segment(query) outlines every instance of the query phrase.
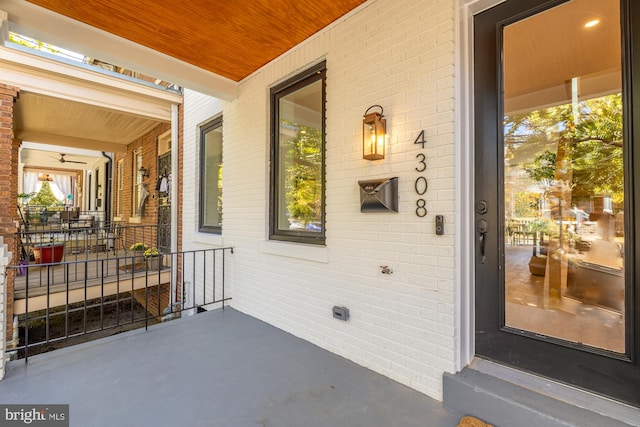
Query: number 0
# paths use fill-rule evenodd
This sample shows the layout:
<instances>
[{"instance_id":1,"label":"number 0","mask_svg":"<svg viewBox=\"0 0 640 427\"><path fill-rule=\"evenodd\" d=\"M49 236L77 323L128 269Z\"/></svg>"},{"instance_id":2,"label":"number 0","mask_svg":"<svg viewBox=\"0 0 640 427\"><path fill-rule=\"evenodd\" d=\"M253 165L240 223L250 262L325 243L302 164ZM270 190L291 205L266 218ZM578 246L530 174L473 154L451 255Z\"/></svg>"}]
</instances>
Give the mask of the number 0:
<instances>
[{"instance_id":1,"label":"number 0","mask_svg":"<svg viewBox=\"0 0 640 427\"><path fill-rule=\"evenodd\" d=\"M415 190L418 195L424 195L426 192L428 188L428 183L426 178L422 176L421 176L416 179L415 184Z\"/></svg>"}]
</instances>

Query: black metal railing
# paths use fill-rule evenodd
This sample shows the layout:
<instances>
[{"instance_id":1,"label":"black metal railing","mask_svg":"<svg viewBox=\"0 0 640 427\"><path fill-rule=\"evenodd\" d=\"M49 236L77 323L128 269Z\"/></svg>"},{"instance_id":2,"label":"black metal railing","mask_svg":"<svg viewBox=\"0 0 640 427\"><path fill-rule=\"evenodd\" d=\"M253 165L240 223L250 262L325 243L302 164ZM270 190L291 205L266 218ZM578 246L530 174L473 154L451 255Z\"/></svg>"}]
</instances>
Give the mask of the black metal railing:
<instances>
[{"instance_id":1,"label":"black metal railing","mask_svg":"<svg viewBox=\"0 0 640 427\"><path fill-rule=\"evenodd\" d=\"M231 299L229 295L226 270L233 248L216 248L172 253L146 259L140 263L132 262L131 256L116 256L108 258L66 261L44 265L37 264L10 266L8 273L15 269L16 279L21 275L45 277L45 281L36 287L19 287L17 279L14 300L14 312L17 319L18 332L15 350L18 358L28 359L29 355L128 330L179 317L186 311L197 312L203 309L222 307ZM75 277L77 271L85 272ZM38 270L47 270L44 275Z\"/></svg>"},{"instance_id":2,"label":"black metal railing","mask_svg":"<svg viewBox=\"0 0 640 427\"><path fill-rule=\"evenodd\" d=\"M22 265L33 263L40 264L48 264L52 262L73 261L91 258L117 257L125 255L132 251L132 244L144 248L158 248L158 238L171 233L171 228L169 224L131 225L112 223L108 226L99 226L89 223L77 223L75 224L61 224L45 228L21 229L16 235L20 260Z\"/></svg>"},{"instance_id":3,"label":"black metal railing","mask_svg":"<svg viewBox=\"0 0 640 427\"><path fill-rule=\"evenodd\" d=\"M105 212L100 210L81 210L78 208L71 208L63 206L25 205L17 205L19 216L24 224L32 231L39 229L46 229L53 226L58 226L63 224L88 223L99 227L107 225L105 219Z\"/></svg>"}]
</instances>

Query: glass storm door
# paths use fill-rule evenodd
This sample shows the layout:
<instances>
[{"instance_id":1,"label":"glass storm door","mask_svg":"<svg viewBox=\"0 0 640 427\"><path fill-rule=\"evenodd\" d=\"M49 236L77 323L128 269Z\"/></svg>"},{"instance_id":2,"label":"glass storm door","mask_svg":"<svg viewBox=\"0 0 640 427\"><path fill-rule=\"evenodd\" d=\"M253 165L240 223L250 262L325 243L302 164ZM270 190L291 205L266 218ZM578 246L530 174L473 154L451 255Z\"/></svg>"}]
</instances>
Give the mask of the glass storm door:
<instances>
[{"instance_id":1,"label":"glass storm door","mask_svg":"<svg viewBox=\"0 0 640 427\"><path fill-rule=\"evenodd\" d=\"M476 202L476 353L480 356L519 367L640 406L640 370L638 366L638 302L634 256L637 238L632 229L637 215L634 168L633 105L638 105L629 89L634 73L630 44L638 30L626 16L633 16L628 9L640 7L615 0L534 1L510 0L476 16L474 23Z\"/></svg>"}]
</instances>

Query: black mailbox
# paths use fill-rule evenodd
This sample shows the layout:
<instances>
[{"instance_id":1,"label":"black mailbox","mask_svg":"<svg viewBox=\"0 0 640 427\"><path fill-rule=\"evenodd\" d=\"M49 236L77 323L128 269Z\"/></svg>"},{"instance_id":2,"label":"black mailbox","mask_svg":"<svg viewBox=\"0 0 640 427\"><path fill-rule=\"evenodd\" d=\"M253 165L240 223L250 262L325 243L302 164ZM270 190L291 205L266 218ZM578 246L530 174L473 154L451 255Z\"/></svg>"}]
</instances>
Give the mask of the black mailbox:
<instances>
[{"instance_id":1,"label":"black mailbox","mask_svg":"<svg viewBox=\"0 0 640 427\"><path fill-rule=\"evenodd\" d=\"M362 181L358 182L360 189L361 212L398 212L398 177L386 178Z\"/></svg>"}]
</instances>

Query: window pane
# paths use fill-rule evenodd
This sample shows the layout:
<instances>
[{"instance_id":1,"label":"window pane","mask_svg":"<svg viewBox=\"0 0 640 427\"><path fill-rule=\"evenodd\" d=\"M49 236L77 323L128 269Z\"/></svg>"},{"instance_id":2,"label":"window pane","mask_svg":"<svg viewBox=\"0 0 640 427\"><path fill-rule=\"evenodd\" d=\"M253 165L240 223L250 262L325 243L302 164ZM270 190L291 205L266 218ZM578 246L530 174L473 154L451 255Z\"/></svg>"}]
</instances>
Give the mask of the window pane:
<instances>
[{"instance_id":1,"label":"window pane","mask_svg":"<svg viewBox=\"0 0 640 427\"><path fill-rule=\"evenodd\" d=\"M202 187L201 231L220 231L222 224L222 121L218 120L202 129Z\"/></svg>"},{"instance_id":2,"label":"window pane","mask_svg":"<svg viewBox=\"0 0 640 427\"><path fill-rule=\"evenodd\" d=\"M576 0L508 26L504 32L504 100L505 110L504 145L505 265L505 324L515 329L621 353L625 351L624 167L622 79L619 2L611 1L595 2ZM540 42L548 37L553 37L553 43Z\"/></svg>"},{"instance_id":3,"label":"window pane","mask_svg":"<svg viewBox=\"0 0 640 427\"><path fill-rule=\"evenodd\" d=\"M135 179L133 203L133 209L132 209L134 217L140 217L141 213L140 205L142 198L142 189L143 191L142 182L143 180L142 173L140 170L142 166L142 155L139 149L134 152L134 162L133 175Z\"/></svg>"},{"instance_id":4,"label":"window pane","mask_svg":"<svg viewBox=\"0 0 640 427\"><path fill-rule=\"evenodd\" d=\"M123 200L124 178L124 160L120 160L117 165L117 172L118 176L117 177L117 216L120 217L123 215Z\"/></svg>"},{"instance_id":5,"label":"window pane","mask_svg":"<svg viewBox=\"0 0 640 427\"><path fill-rule=\"evenodd\" d=\"M277 195L277 230L298 230L313 233L322 233L323 199L323 98L322 94L323 86L322 80L317 80L310 84L279 98L278 107L279 113L278 164Z\"/></svg>"}]
</instances>

